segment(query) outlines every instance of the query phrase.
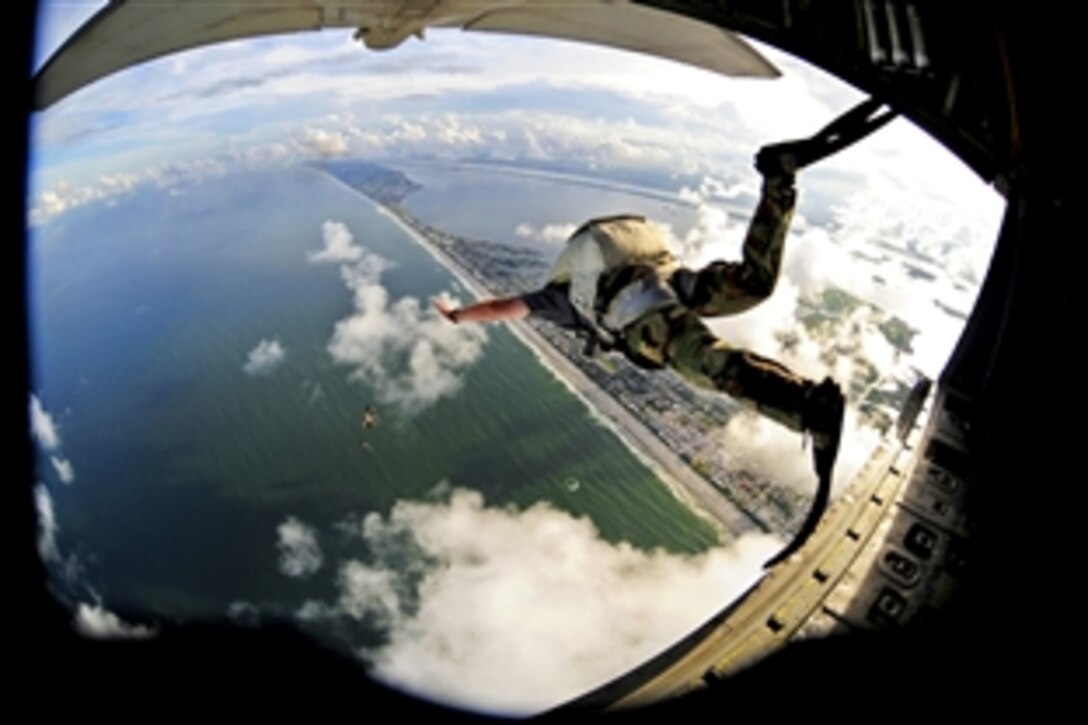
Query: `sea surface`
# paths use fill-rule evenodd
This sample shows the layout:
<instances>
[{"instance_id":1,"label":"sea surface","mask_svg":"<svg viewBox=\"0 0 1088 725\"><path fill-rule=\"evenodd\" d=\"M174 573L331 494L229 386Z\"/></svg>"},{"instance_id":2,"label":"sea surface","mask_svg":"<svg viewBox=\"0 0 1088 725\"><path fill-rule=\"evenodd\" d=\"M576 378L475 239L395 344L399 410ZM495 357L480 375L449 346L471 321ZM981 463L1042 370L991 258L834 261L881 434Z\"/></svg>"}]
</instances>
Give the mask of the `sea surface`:
<instances>
[{"instance_id":1,"label":"sea surface","mask_svg":"<svg viewBox=\"0 0 1088 725\"><path fill-rule=\"evenodd\" d=\"M61 448L40 454L38 475L55 504L58 546L81 561L79 585L58 580L57 589L75 599L91 592L113 610L179 619L222 616L238 601L276 612L291 612L307 600L335 597L335 571L301 581L285 577L278 566L277 527L291 516L316 529L328 560L351 555L361 541L335 535L337 523L373 512L387 514L396 501L427 498L441 485L476 489L490 505L530 506L542 500L576 516L589 517L608 541L688 553L703 551L718 541L712 525L690 511L502 326L491 328L484 353L466 373L461 392L410 416L383 410L380 426L364 432L360 414L376 395L331 359L327 346L336 322L352 313L352 299L335 266L309 264L307 254L320 248L323 221L341 221L365 248L395 263L381 278L393 301L410 295L422 301L456 286L452 275L369 201L316 170L299 168L220 177L179 189L142 189L114 202L87 205L31 230L30 290L33 390L59 427ZM405 204L426 221L456 233L519 243L531 243L514 232L519 224L543 225L621 210L671 214L678 225L690 222L690 211L647 196L528 178L416 168L412 178L426 187ZM266 376L242 371L250 349L273 338L287 351L281 364ZM63 484L49 456L71 461L76 479Z\"/></svg>"},{"instance_id":2,"label":"sea surface","mask_svg":"<svg viewBox=\"0 0 1088 725\"><path fill-rule=\"evenodd\" d=\"M562 245L563 239L542 240L539 236L524 231L538 232L549 225L577 227L589 219L624 214L640 214L669 227L682 238L697 220L697 209L679 200L679 195L660 190L641 189L589 179L562 176L508 167L471 165L394 163L389 164L423 187L406 198L403 205L423 221L462 236L520 245L532 245L549 254L557 254ZM530 229L517 232L524 225Z\"/></svg>"}]
</instances>

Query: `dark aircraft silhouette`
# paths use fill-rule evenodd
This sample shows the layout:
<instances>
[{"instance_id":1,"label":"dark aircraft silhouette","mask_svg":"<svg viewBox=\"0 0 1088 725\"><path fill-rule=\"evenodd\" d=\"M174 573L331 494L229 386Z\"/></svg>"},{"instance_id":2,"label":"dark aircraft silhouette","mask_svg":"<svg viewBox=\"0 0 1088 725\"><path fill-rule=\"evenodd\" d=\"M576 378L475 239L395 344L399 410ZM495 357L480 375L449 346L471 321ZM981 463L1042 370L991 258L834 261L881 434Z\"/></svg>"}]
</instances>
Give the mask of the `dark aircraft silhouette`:
<instances>
[{"instance_id":1,"label":"dark aircraft silhouette","mask_svg":"<svg viewBox=\"0 0 1088 725\"><path fill-rule=\"evenodd\" d=\"M1078 530L1065 484L1079 481L1080 457L1066 416L1079 414L1084 395L1078 378L1067 374L1075 357L1071 342L1084 325L1080 236L1071 234L1072 185L1066 171L1081 148L1066 99L1075 92L1064 77L1076 45L1074 9L1020 3L800 0L722 2L655 0L639 3L539 3L562 28L578 27L580 9L591 6L608 28L609 12L648 12L742 33L800 56L887 103L940 141L1007 197L1006 211L990 270L957 348L931 392L929 423L919 435L905 438L901 455L886 470L935 471L927 491L947 486L955 523L928 528L943 498L901 500L897 509L920 526L909 525L872 571L887 582L855 611L820 604L818 614L842 626L843 636L796 641L738 672L702 671L702 688L680 698L607 715L609 719L724 718L748 715L927 719L971 715L990 701L1004 708L1028 702L1041 719L1060 704L1060 672L1037 645L1078 625L1060 590L1067 572L1058 569L1056 532ZM13 451L20 485L4 486L15 513L6 529L23 586L9 587L9 624L17 635L16 685L34 678L62 695L47 704L51 712L75 713L110 692L121 700L170 707L188 698L247 707L247 712L330 703L376 714L393 707L399 716L455 721L484 718L415 700L362 677L356 664L321 649L284 625L248 630L210 624L173 627L166 623L151 642L92 642L75 635L66 613L46 591L46 575L35 547L32 452L25 425L29 372L25 356L16 362L6 410L22 445ZM9 8L8 69L17 101L7 105L11 128L26 130L26 111L50 102L42 87L27 83L33 16L26 5ZM650 683L687 656L737 610L731 606L670 656L549 717L591 717ZM8 240L25 235L25 132L21 144L5 144L9 188ZM24 248L9 243L5 308L26 343ZM375 42L391 44L427 23L383 27ZM780 607L753 625L773 636L791 614ZM488 18L486 1L463 24ZM108 9L118 13L142 4L117 2ZM255 2L222 5L268 7L291 3ZM950 595L937 585L951 578L958 583ZM342 20L349 25L352 3L344 1ZM801 550L796 571L809 563ZM17 696L29 688L8 687Z\"/></svg>"}]
</instances>

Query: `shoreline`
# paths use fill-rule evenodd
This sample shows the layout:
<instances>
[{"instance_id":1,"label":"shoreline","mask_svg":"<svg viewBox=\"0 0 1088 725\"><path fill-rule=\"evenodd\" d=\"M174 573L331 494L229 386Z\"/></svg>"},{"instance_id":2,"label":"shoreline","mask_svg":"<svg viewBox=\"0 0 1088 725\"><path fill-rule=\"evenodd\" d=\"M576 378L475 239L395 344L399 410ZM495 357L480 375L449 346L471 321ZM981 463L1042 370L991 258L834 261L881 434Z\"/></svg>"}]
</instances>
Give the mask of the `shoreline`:
<instances>
[{"instance_id":1,"label":"shoreline","mask_svg":"<svg viewBox=\"0 0 1088 725\"><path fill-rule=\"evenodd\" d=\"M551 374L583 403L594 420L614 433L628 450L659 479L680 502L713 525L723 537L723 544L750 531L759 531L749 517L712 484L701 477L646 426L524 321L511 321L506 323L509 330ZM451 274L476 300L494 296L456 261L431 243L390 208L376 201L330 173L316 169L320 173L360 196L407 234Z\"/></svg>"}]
</instances>

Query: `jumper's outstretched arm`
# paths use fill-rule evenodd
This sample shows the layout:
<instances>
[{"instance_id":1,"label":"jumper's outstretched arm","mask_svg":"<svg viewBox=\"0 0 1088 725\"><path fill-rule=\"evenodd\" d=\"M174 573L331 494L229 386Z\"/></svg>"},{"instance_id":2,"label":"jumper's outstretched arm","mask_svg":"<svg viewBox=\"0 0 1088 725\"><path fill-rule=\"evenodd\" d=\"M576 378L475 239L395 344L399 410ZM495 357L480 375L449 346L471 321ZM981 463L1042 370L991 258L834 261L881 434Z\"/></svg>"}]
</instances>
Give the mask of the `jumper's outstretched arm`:
<instances>
[{"instance_id":1,"label":"jumper's outstretched arm","mask_svg":"<svg viewBox=\"0 0 1088 725\"><path fill-rule=\"evenodd\" d=\"M897 114L875 99L868 99L840 116L810 138L784 142L763 147L757 153L755 165L763 177L761 196L744 241L742 262L715 262L698 271L678 270L673 282L686 305L705 317L734 314L745 311L771 295L779 275L784 243L796 202L794 178L798 171L855 143L886 124Z\"/></svg>"},{"instance_id":2,"label":"jumper's outstretched arm","mask_svg":"<svg viewBox=\"0 0 1088 725\"><path fill-rule=\"evenodd\" d=\"M456 324L463 322L492 322L523 319L530 314L530 307L519 297L508 297L482 301L460 308L453 308L444 300L436 298L432 303L436 310L447 319Z\"/></svg>"}]
</instances>

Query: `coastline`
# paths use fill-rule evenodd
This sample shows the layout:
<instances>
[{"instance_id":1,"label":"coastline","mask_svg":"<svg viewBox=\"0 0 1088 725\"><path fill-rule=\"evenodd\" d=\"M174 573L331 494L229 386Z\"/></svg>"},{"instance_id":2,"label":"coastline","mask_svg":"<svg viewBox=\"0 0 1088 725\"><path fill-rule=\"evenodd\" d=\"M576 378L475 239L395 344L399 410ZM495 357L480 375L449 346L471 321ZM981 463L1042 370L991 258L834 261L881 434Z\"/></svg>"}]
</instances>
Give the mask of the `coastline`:
<instances>
[{"instance_id":1,"label":"coastline","mask_svg":"<svg viewBox=\"0 0 1088 725\"><path fill-rule=\"evenodd\" d=\"M759 530L742 510L730 501L714 486L700 476L647 427L548 342L525 321L507 322L508 328L551 374L583 403L594 420L610 429L641 463L647 466L680 502L715 526L725 542L746 532ZM400 228L446 269L477 299L494 296L455 260L431 243L390 208L376 201L330 173L317 170L328 178L357 194Z\"/></svg>"}]
</instances>

